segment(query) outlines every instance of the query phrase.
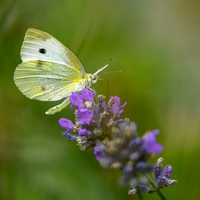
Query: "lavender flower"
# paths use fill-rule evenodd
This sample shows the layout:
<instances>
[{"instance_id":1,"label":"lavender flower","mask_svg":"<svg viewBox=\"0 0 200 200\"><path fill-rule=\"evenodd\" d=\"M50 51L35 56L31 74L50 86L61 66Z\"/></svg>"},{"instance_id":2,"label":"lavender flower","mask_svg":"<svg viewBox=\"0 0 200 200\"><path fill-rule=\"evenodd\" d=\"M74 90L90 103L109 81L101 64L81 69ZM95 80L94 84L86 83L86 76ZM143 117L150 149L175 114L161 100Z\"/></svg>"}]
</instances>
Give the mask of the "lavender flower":
<instances>
[{"instance_id":1,"label":"lavender flower","mask_svg":"<svg viewBox=\"0 0 200 200\"><path fill-rule=\"evenodd\" d=\"M152 154L156 154L160 153L163 149L163 146L157 143L156 142L156 135L160 134L159 133L159 131L158 130L154 130L154 131L147 133L145 137L147 138L145 140L143 146L145 150Z\"/></svg>"},{"instance_id":2,"label":"lavender flower","mask_svg":"<svg viewBox=\"0 0 200 200\"><path fill-rule=\"evenodd\" d=\"M170 178L172 174L172 166L168 165L166 165L163 169L162 163L164 159L163 158L159 158L157 162L156 166L154 170L154 180L155 178L157 188L162 188L166 186L172 187L173 184L177 182L177 180L170 180Z\"/></svg>"},{"instance_id":3,"label":"lavender flower","mask_svg":"<svg viewBox=\"0 0 200 200\"><path fill-rule=\"evenodd\" d=\"M122 176L119 182L123 184L129 183L132 188L136 187L137 185L144 184L148 184L148 179L142 174L152 172L155 167L155 164L148 164L147 161L153 154L157 154L161 152L163 148L160 144L156 143L155 138L157 131L148 132L141 138L137 135L136 131L136 127L135 123L131 122L127 119L126 119L113 126L112 131L112 137L108 140L104 141L104 143L98 142L95 148L95 153L96 159L100 162L102 166L107 167L118 169L122 172Z\"/></svg>"},{"instance_id":4,"label":"lavender flower","mask_svg":"<svg viewBox=\"0 0 200 200\"><path fill-rule=\"evenodd\" d=\"M67 130L62 134L67 136L69 140L76 140L81 150L85 150L94 147L94 153L96 160L98 160L103 167L108 167L120 170L122 174L122 176L119 181L122 184L128 184L132 187L129 191L129 195L135 195L137 191L136 187L139 187L142 192L149 192L149 193L165 186L170 186L172 185L177 181L169 180L172 172L172 168L169 164L163 169L160 161L156 163L147 163L149 158L160 153L163 149L162 145L156 142L156 137L159 133L159 130L148 131L143 137L139 137L136 131L136 124L128 119L122 119L121 117L124 111L125 103L121 106L121 101L119 97L112 95L106 104L104 95L99 95L96 103L94 100L96 93L88 89L83 89L81 93L73 92L69 99L71 103L70 108L75 110L75 118L74 122L64 118L59 119L59 125ZM156 184L156 188L151 186L145 173L148 173L153 171Z\"/></svg>"},{"instance_id":5,"label":"lavender flower","mask_svg":"<svg viewBox=\"0 0 200 200\"><path fill-rule=\"evenodd\" d=\"M178 181L176 180L171 180L170 178L172 174L172 166L168 165L166 165L163 169L162 162L165 160L162 157L157 160L157 163L154 168L153 173L155 183L152 185L148 185L140 184L139 186L140 190L144 193L148 192L149 193L153 193L157 191L158 189L163 188L167 186L172 187L172 185L176 183ZM137 189L135 188L131 188L128 194L131 195L135 195L137 191Z\"/></svg>"},{"instance_id":6,"label":"lavender flower","mask_svg":"<svg viewBox=\"0 0 200 200\"><path fill-rule=\"evenodd\" d=\"M70 108L76 109L75 114L75 121L74 123L70 120L63 118L59 119L59 123L61 127L66 128L66 130L63 134L67 136L70 140L71 138L76 139L81 150L86 150L96 145L97 141L103 141L110 138L112 134L112 127L116 124L122 120L121 116L123 112L123 108L125 107L126 103L121 106L120 103L120 98L113 95L107 103L104 101L105 97L101 95L98 96L98 103L95 103L94 100L95 92L87 89L83 89L81 93L73 92L69 99L71 103ZM73 138L71 132L78 132L78 136L74 135Z\"/></svg>"}]
</instances>

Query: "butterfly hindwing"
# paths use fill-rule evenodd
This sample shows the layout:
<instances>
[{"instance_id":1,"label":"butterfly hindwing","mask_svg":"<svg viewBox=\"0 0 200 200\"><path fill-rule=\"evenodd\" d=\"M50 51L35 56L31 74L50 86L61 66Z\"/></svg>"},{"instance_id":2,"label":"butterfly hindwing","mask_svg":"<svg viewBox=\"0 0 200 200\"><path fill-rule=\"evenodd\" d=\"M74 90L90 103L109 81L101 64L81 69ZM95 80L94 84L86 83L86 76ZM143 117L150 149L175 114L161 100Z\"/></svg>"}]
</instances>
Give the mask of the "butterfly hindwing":
<instances>
[{"instance_id":1,"label":"butterfly hindwing","mask_svg":"<svg viewBox=\"0 0 200 200\"><path fill-rule=\"evenodd\" d=\"M31 99L35 99L43 101L56 101L64 98L69 96L71 92L79 90L80 85L80 80L82 80L82 73L76 69L70 66L49 62L43 61L37 60L39 61L28 61L18 65L15 71L14 75L14 79L17 86L22 93L26 96Z\"/></svg>"}]
</instances>

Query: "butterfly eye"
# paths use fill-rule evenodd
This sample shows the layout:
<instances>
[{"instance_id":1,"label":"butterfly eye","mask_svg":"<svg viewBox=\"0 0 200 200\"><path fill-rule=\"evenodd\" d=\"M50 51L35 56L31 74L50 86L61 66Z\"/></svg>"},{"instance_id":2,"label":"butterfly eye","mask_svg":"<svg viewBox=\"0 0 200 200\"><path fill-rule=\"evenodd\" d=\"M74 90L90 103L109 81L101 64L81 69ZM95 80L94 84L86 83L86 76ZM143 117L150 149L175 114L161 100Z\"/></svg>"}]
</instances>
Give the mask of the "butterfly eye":
<instances>
[{"instance_id":1,"label":"butterfly eye","mask_svg":"<svg viewBox=\"0 0 200 200\"><path fill-rule=\"evenodd\" d=\"M91 80L93 84L97 82L97 79L100 77L96 74L92 74L94 75L91 75Z\"/></svg>"},{"instance_id":2,"label":"butterfly eye","mask_svg":"<svg viewBox=\"0 0 200 200\"><path fill-rule=\"evenodd\" d=\"M42 48L40 50L39 48L39 52L42 54L45 54L46 53L46 49Z\"/></svg>"}]
</instances>

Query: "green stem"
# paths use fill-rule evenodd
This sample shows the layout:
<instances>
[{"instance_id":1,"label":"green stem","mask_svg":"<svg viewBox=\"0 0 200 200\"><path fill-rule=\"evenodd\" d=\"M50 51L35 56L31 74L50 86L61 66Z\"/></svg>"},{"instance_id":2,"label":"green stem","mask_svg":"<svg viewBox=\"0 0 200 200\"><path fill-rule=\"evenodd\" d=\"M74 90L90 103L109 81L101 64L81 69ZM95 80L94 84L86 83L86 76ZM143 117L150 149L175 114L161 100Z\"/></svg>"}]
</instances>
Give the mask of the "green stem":
<instances>
[{"instance_id":1,"label":"green stem","mask_svg":"<svg viewBox=\"0 0 200 200\"><path fill-rule=\"evenodd\" d=\"M167 200L165 196L163 194L158 188L156 191L156 192L161 199L163 200Z\"/></svg>"},{"instance_id":2,"label":"green stem","mask_svg":"<svg viewBox=\"0 0 200 200\"><path fill-rule=\"evenodd\" d=\"M137 192L139 200L143 200L143 197L140 189L138 185L137 188Z\"/></svg>"},{"instance_id":3,"label":"green stem","mask_svg":"<svg viewBox=\"0 0 200 200\"><path fill-rule=\"evenodd\" d=\"M166 198L160 190L161 189L157 189L157 187L154 182L149 176L148 174L145 174L147 177L150 183L154 188L156 193L157 193L161 200L168 200Z\"/></svg>"}]
</instances>

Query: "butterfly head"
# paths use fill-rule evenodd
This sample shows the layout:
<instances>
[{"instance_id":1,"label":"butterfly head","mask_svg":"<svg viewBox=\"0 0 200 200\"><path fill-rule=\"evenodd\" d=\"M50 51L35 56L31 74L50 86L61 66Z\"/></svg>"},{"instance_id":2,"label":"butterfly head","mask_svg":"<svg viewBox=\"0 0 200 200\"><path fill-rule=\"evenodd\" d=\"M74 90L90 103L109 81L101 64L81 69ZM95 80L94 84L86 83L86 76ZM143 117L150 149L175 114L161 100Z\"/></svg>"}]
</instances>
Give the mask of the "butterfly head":
<instances>
[{"instance_id":1,"label":"butterfly head","mask_svg":"<svg viewBox=\"0 0 200 200\"><path fill-rule=\"evenodd\" d=\"M92 84L96 83L99 77L99 75L95 74L91 74L90 79L91 84Z\"/></svg>"}]
</instances>

